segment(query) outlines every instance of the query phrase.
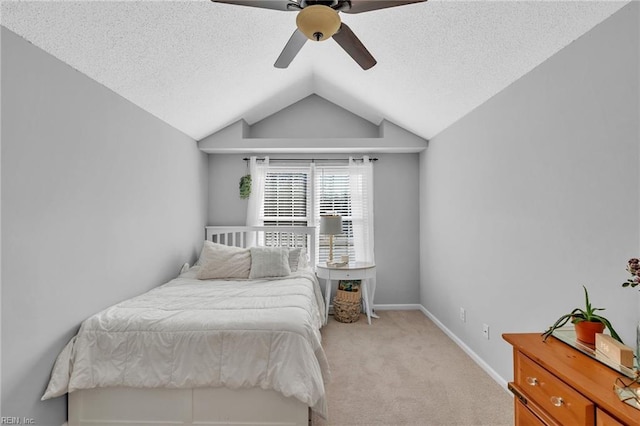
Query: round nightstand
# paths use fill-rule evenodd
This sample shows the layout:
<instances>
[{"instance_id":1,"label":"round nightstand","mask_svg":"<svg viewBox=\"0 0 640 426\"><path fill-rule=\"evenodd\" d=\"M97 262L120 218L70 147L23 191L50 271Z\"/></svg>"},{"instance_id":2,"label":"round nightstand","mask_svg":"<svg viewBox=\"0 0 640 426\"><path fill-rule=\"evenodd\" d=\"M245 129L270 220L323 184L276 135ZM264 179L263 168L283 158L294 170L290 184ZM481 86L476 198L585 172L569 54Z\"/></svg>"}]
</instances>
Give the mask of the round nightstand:
<instances>
[{"instance_id":1,"label":"round nightstand","mask_svg":"<svg viewBox=\"0 0 640 426\"><path fill-rule=\"evenodd\" d=\"M372 305L373 301L369 299L369 280L375 278L376 274L376 267L374 263L358 262L353 262L344 266L338 267L328 266L325 264L318 264L316 267L316 273L318 277L324 279L326 284L325 289L325 325L328 320L329 305L332 287L335 280L336 284L340 280L361 280L361 285L365 311L367 315L368 324L371 324L372 310Z\"/></svg>"}]
</instances>

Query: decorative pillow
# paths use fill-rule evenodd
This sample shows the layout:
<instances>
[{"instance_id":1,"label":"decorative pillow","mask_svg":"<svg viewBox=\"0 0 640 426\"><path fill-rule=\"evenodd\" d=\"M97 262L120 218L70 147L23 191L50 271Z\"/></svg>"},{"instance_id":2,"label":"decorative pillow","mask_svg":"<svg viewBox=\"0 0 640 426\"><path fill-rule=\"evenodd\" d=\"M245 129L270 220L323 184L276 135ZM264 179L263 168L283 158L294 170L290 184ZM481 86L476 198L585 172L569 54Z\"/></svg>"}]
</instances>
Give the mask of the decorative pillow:
<instances>
[{"instance_id":1,"label":"decorative pillow","mask_svg":"<svg viewBox=\"0 0 640 426\"><path fill-rule=\"evenodd\" d=\"M235 279L248 279L251 268L251 253L248 249L214 243L209 241L205 241L199 260L200 266L196 276L199 279L222 279L226 278Z\"/></svg>"},{"instance_id":2,"label":"decorative pillow","mask_svg":"<svg viewBox=\"0 0 640 426\"><path fill-rule=\"evenodd\" d=\"M249 276L250 279L273 277L281 277L291 275L291 269L289 265L289 250L286 248L272 247L250 247L251 259L251 264Z\"/></svg>"},{"instance_id":3,"label":"decorative pillow","mask_svg":"<svg viewBox=\"0 0 640 426\"><path fill-rule=\"evenodd\" d=\"M304 269L309 267L309 260L306 248L301 248L300 257L299 255L298 269Z\"/></svg>"},{"instance_id":4,"label":"decorative pillow","mask_svg":"<svg viewBox=\"0 0 640 426\"><path fill-rule=\"evenodd\" d=\"M288 260L291 272L295 272L297 271L299 266L300 256L302 248L289 248L289 255Z\"/></svg>"},{"instance_id":5,"label":"decorative pillow","mask_svg":"<svg viewBox=\"0 0 640 426\"><path fill-rule=\"evenodd\" d=\"M291 272L295 272L299 269L303 269L308 267L308 261L306 251L306 249L302 247L295 248L289 248L289 264Z\"/></svg>"}]
</instances>

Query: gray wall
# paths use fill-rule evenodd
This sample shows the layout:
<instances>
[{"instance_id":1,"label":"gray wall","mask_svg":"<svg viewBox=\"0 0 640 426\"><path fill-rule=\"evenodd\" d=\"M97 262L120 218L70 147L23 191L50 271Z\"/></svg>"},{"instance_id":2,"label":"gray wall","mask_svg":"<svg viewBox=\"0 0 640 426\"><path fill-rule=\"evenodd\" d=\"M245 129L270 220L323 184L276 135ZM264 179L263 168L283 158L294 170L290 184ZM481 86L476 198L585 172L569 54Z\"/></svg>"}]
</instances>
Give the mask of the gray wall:
<instances>
[{"instance_id":1,"label":"gray wall","mask_svg":"<svg viewBox=\"0 0 640 426\"><path fill-rule=\"evenodd\" d=\"M374 165L375 252L377 267L377 286L375 300L375 304L419 304L419 235L417 231L419 220L418 198L419 178L419 167L418 154L374 154L379 160ZM247 173L246 164L242 159L244 155L211 154L209 158L209 223L213 225L242 225L246 223L246 215L247 201L238 197L238 185L240 177ZM271 158L313 158L313 155L298 155L272 154ZM326 158L337 157L326 154L317 154L315 158ZM337 158L345 158L348 156L343 154ZM353 155L359 158L361 154Z\"/></svg>"},{"instance_id":2,"label":"gray wall","mask_svg":"<svg viewBox=\"0 0 640 426\"><path fill-rule=\"evenodd\" d=\"M60 426L66 419L66 397L40 402L55 358L86 317L112 304L145 291L176 275L182 263L193 260L201 246L206 218L206 156L197 149L196 142L7 30L2 28L2 326L2 416L23 416L35 418L37 424Z\"/></svg>"},{"instance_id":3,"label":"gray wall","mask_svg":"<svg viewBox=\"0 0 640 426\"><path fill-rule=\"evenodd\" d=\"M594 305L608 309L604 313L629 345L635 344L634 328L640 318L639 306L640 292L619 286L628 277L625 268L628 258L640 255L639 165L638 4L633 2L430 141L429 149L420 156L421 300L423 305L503 378L512 377L511 350L499 335L505 332L542 332L558 318L575 307L583 307L582 284L588 288ZM483 322L491 325L490 341L484 340L481 332ZM467 309L467 323L458 320L459 307Z\"/></svg>"},{"instance_id":4,"label":"gray wall","mask_svg":"<svg viewBox=\"0 0 640 426\"><path fill-rule=\"evenodd\" d=\"M250 137L257 138L330 138L349 137L360 138L377 137L379 130L378 126L342 108L320 96L313 94L250 126Z\"/></svg>"}]
</instances>

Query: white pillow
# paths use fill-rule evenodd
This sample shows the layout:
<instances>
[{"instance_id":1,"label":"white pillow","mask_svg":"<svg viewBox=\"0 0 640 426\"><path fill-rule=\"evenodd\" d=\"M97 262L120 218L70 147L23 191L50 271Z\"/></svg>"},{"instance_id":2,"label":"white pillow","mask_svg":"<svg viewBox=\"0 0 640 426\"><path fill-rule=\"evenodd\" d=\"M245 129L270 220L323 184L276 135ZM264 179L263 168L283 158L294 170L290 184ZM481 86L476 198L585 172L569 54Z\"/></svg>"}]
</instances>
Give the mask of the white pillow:
<instances>
[{"instance_id":1,"label":"white pillow","mask_svg":"<svg viewBox=\"0 0 640 426\"><path fill-rule=\"evenodd\" d=\"M251 259L251 264L249 276L250 279L273 277L281 277L291 275L291 269L289 265L289 251L287 248L273 247L250 247Z\"/></svg>"},{"instance_id":2,"label":"white pillow","mask_svg":"<svg viewBox=\"0 0 640 426\"><path fill-rule=\"evenodd\" d=\"M298 265L298 269L305 269L309 267L309 260L306 248L301 248L301 250Z\"/></svg>"},{"instance_id":3,"label":"white pillow","mask_svg":"<svg viewBox=\"0 0 640 426\"><path fill-rule=\"evenodd\" d=\"M289 248L288 260L291 272L294 272L298 270L301 250L301 248Z\"/></svg>"},{"instance_id":4,"label":"white pillow","mask_svg":"<svg viewBox=\"0 0 640 426\"><path fill-rule=\"evenodd\" d=\"M244 279L248 278L251 268L251 253L248 249L214 243L210 241L205 241L203 247L199 260L200 266L196 276L199 279L222 279L227 278Z\"/></svg>"},{"instance_id":5,"label":"white pillow","mask_svg":"<svg viewBox=\"0 0 640 426\"><path fill-rule=\"evenodd\" d=\"M289 248L289 264L291 272L295 272L299 269L303 269L308 267L308 261L306 253L306 249L301 247L295 248Z\"/></svg>"}]
</instances>

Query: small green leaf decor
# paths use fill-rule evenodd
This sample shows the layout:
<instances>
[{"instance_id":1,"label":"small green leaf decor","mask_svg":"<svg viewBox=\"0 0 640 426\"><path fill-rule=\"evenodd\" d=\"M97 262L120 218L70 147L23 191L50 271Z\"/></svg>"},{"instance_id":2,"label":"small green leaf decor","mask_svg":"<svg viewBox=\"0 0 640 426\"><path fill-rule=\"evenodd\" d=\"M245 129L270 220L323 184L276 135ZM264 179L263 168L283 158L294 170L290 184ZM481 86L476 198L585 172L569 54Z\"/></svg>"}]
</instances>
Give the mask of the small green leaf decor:
<instances>
[{"instance_id":1,"label":"small green leaf decor","mask_svg":"<svg viewBox=\"0 0 640 426\"><path fill-rule=\"evenodd\" d=\"M241 177L239 185L239 194L241 199L245 199L249 198L251 191L251 175L245 175Z\"/></svg>"}]
</instances>

